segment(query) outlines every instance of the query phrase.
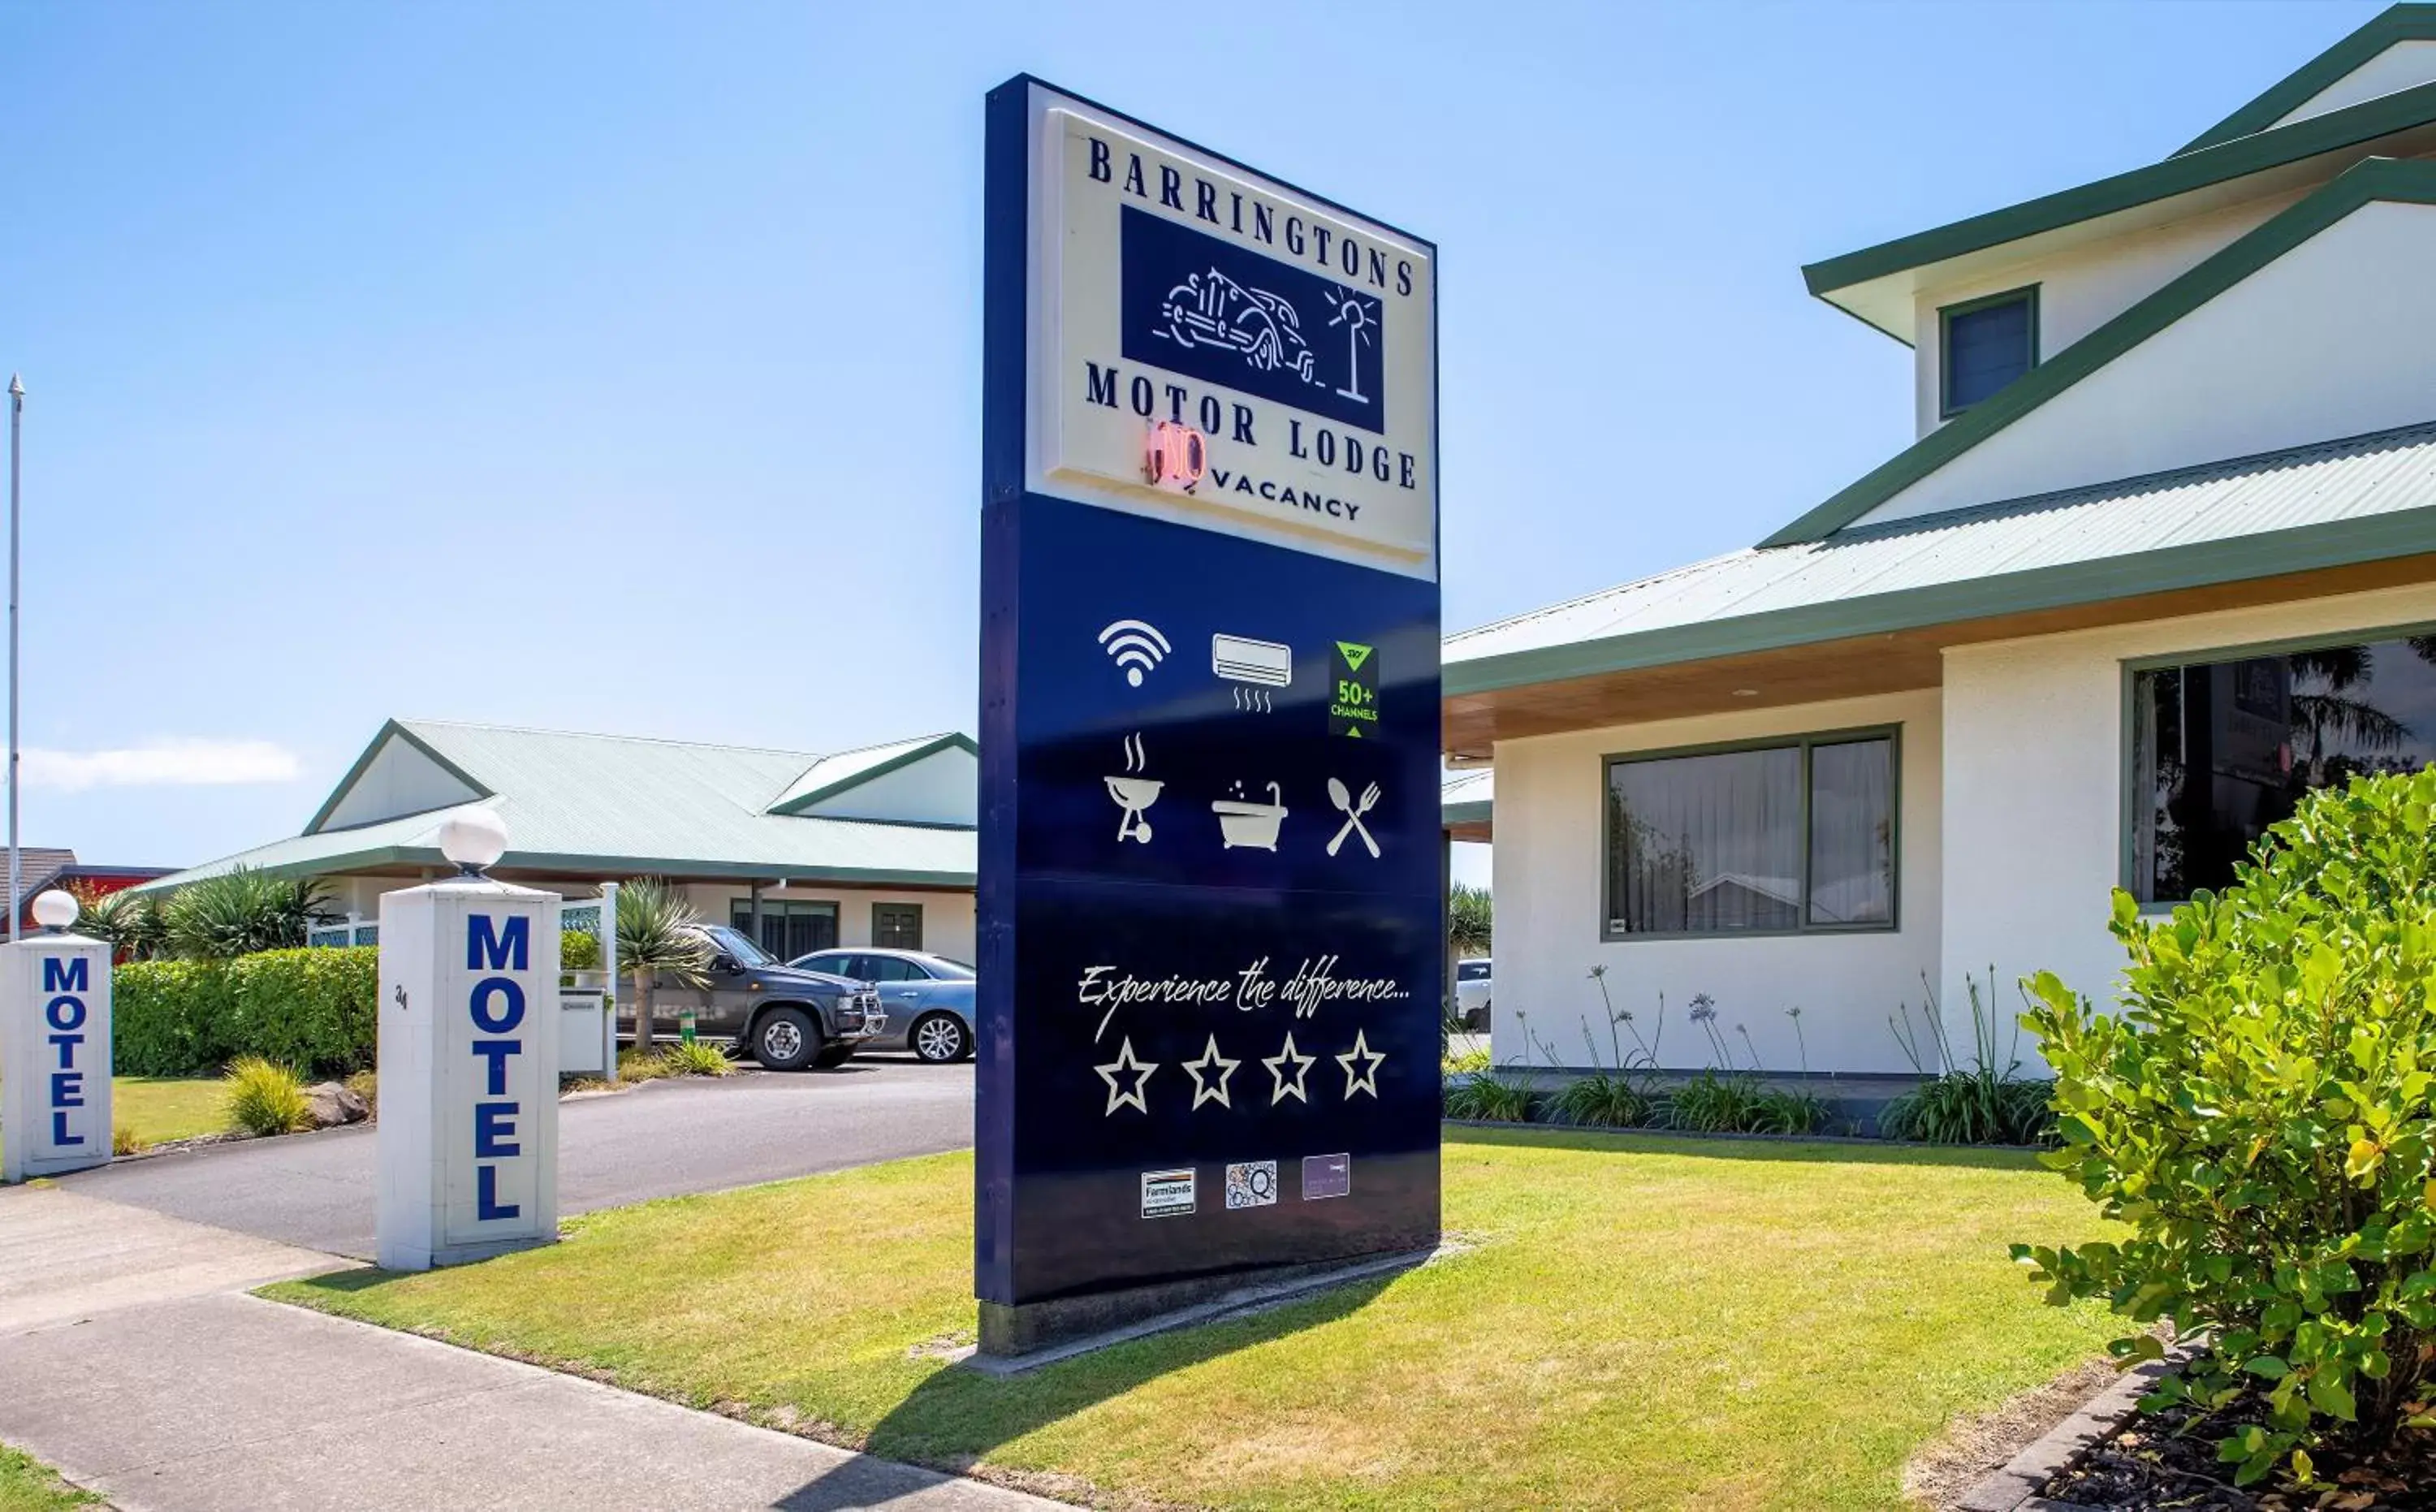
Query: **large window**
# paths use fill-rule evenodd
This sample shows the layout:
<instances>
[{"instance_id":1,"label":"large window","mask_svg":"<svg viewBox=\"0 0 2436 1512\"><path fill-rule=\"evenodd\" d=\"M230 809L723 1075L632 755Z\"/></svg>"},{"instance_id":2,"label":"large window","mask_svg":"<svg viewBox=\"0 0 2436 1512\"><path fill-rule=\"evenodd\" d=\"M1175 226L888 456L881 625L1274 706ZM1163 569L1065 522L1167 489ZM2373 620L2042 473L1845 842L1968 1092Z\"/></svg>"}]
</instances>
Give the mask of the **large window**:
<instances>
[{"instance_id":1,"label":"large window","mask_svg":"<svg viewBox=\"0 0 2436 1512\"><path fill-rule=\"evenodd\" d=\"M1887 731L1823 736L1767 744L1651 756L1611 756L1607 765L1607 936L1610 938L1888 929L1895 924L1896 736Z\"/></svg>"},{"instance_id":2,"label":"large window","mask_svg":"<svg viewBox=\"0 0 2436 1512\"><path fill-rule=\"evenodd\" d=\"M838 904L828 901L763 899L758 941L771 954L782 960L793 960L811 951L834 947L838 942ZM749 897L731 900L731 922L734 928L749 935L753 932L753 908Z\"/></svg>"},{"instance_id":3,"label":"large window","mask_svg":"<svg viewBox=\"0 0 2436 1512\"><path fill-rule=\"evenodd\" d=\"M2234 881L2234 868L2269 826L2291 815L2300 798L2313 789L2342 784L2355 774L2415 771L2436 761L2436 635L2420 635L2147 669L2132 676L2131 892L2144 903L2185 900L2198 889L2220 889Z\"/></svg>"},{"instance_id":4,"label":"large window","mask_svg":"<svg viewBox=\"0 0 2436 1512\"><path fill-rule=\"evenodd\" d=\"M1942 395L1941 417L1950 418L1992 395L2030 371L2037 363L2037 303L2035 287L1945 307L1940 311Z\"/></svg>"}]
</instances>

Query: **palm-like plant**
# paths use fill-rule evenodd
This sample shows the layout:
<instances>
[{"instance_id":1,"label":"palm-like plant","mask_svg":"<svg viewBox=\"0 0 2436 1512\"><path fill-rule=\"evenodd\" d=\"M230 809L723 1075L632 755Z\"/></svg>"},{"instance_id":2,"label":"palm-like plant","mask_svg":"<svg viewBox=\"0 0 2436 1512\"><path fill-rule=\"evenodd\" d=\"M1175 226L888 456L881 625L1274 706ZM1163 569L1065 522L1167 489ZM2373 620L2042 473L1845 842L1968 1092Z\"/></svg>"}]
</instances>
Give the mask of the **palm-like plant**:
<instances>
[{"instance_id":1,"label":"palm-like plant","mask_svg":"<svg viewBox=\"0 0 2436 1512\"><path fill-rule=\"evenodd\" d=\"M1475 956L1488 953L1490 949L1493 921L1492 896L1488 889L1456 883L1451 890L1448 908L1448 936L1450 947L1459 956Z\"/></svg>"},{"instance_id":2,"label":"palm-like plant","mask_svg":"<svg viewBox=\"0 0 2436 1512\"><path fill-rule=\"evenodd\" d=\"M666 971L689 986L705 984L708 948L698 930L702 919L681 890L661 878L643 878L620 884L618 896L616 929L618 964L633 973L635 991L635 1041L638 1047L650 1047L656 1033L652 987L657 975Z\"/></svg>"},{"instance_id":3,"label":"palm-like plant","mask_svg":"<svg viewBox=\"0 0 2436 1512\"><path fill-rule=\"evenodd\" d=\"M192 959L226 959L264 950L304 947L312 925L331 918L324 883L310 878L279 878L241 865L226 873L191 883L176 892L162 909L166 946L173 954Z\"/></svg>"},{"instance_id":4,"label":"palm-like plant","mask_svg":"<svg viewBox=\"0 0 2436 1512\"><path fill-rule=\"evenodd\" d=\"M110 944L114 959L148 960L161 955L165 948L167 930L161 899L155 895L137 895L125 891L98 893L89 883L70 881L66 889L79 900L79 914L74 929L82 935Z\"/></svg>"}]
</instances>

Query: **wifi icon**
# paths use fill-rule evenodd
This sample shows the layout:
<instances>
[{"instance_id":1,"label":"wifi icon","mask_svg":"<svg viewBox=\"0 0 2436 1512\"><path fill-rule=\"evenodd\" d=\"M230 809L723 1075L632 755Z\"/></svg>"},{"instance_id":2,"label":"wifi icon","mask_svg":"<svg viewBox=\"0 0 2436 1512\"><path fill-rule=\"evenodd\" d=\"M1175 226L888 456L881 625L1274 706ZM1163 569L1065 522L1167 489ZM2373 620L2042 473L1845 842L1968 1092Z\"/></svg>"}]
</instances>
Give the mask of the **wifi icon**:
<instances>
[{"instance_id":1,"label":"wifi icon","mask_svg":"<svg viewBox=\"0 0 2436 1512\"><path fill-rule=\"evenodd\" d=\"M1111 622L1100 632L1097 638L1104 651L1123 672L1129 686L1141 686L1145 673L1155 669L1172 650L1169 641L1156 627L1140 619L1126 618Z\"/></svg>"}]
</instances>

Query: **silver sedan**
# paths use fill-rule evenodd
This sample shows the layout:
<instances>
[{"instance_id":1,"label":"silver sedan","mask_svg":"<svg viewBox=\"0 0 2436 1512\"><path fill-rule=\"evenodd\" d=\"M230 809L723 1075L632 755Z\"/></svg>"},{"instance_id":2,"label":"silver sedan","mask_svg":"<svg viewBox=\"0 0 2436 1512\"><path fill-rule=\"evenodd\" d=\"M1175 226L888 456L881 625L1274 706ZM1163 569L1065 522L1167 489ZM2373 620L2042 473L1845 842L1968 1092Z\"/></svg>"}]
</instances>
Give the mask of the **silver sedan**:
<instances>
[{"instance_id":1,"label":"silver sedan","mask_svg":"<svg viewBox=\"0 0 2436 1512\"><path fill-rule=\"evenodd\" d=\"M924 951L879 947L839 947L811 952L790 963L792 966L874 983L887 1019L881 1033L859 1045L861 1051L909 1050L925 1063L943 1064L969 1058L976 1046L974 1012L975 974L971 965Z\"/></svg>"}]
</instances>

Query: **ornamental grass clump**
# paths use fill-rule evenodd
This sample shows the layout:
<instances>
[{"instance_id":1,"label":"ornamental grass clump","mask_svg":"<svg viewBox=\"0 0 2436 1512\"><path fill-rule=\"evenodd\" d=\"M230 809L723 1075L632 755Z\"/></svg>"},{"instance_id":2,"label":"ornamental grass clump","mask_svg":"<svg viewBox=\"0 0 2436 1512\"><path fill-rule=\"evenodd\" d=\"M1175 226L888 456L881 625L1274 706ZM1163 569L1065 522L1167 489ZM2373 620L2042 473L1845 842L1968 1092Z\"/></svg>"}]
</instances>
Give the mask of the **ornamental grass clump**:
<instances>
[{"instance_id":1,"label":"ornamental grass clump","mask_svg":"<svg viewBox=\"0 0 2436 1512\"><path fill-rule=\"evenodd\" d=\"M226 1114L232 1127L258 1136L271 1136L302 1131L315 1126L301 1081L291 1069L255 1055L238 1059L229 1067L224 1080Z\"/></svg>"},{"instance_id":2,"label":"ornamental grass clump","mask_svg":"<svg viewBox=\"0 0 2436 1512\"><path fill-rule=\"evenodd\" d=\"M2151 1407L2185 1402L2233 1417L2218 1452L2246 1485L2285 1465L2306 1485L2312 1450L2375 1451L2406 1422L2427 1426L2436 1362L2436 772L2365 779L2306 797L2293 818L2271 828L2222 895L2201 892L2164 921L2144 920L2127 894L2115 893L2112 929L2130 952L2120 1017L2098 1012L2046 972L2033 980L2027 1024L2055 1072L2062 1147L2044 1157L2132 1231L2125 1240L2073 1247L2013 1246L2058 1303L2100 1296L2133 1327L2113 1348L2127 1361L2161 1352L2150 1326L2165 1318L2185 1338L2207 1330L2206 1353L2149 1398Z\"/></svg>"}]
</instances>

